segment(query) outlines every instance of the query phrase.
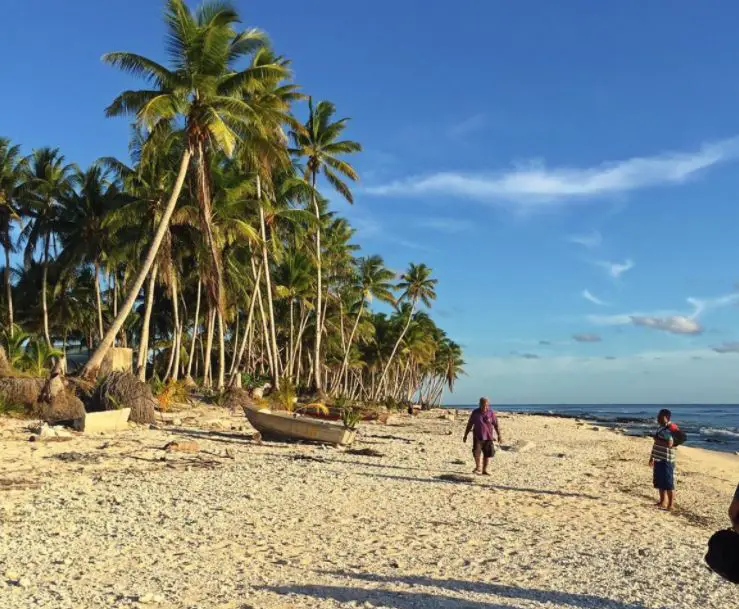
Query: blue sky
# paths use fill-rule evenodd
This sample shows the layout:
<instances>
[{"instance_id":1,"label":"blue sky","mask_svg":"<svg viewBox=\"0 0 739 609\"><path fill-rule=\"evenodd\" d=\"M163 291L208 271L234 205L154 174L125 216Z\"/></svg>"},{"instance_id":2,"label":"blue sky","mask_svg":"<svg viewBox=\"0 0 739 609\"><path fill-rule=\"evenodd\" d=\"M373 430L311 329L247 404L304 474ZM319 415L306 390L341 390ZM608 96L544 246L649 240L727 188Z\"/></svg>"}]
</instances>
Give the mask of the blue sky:
<instances>
[{"instance_id":1,"label":"blue sky","mask_svg":"<svg viewBox=\"0 0 739 609\"><path fill-rule=\"evenodd\" d=\"M355 162L362 174L354 208L336 203L360 230L357 240L367 252L383 254L391 267L400 270L412 261L429 263L440 283L433 313L450 335L464 345L468 372L449 403L471 402L484 393L498 403L679 402L739 402L739 271L737 264L739 213L739 81L736 70L739 42L735 29L739 7L727 2L635 1L597 3L584 0L432 3L419 1L355 3L324 0L320 2L236 3L247 25L265 28L280 53L292 58L297 80L314 98L334 101L340 114L352 117L350 133L366 150ZM3 133L27 148L58 145L70 160L85 164L102 155L126 156L127 122L105 119L102 111L118 91L138 84L99 62L104 51L129 50L163 59L162 3L154 0L131 0L125 3L29 0L3 6L4 34L0 39Z\"/></svg>"}]
</instances>

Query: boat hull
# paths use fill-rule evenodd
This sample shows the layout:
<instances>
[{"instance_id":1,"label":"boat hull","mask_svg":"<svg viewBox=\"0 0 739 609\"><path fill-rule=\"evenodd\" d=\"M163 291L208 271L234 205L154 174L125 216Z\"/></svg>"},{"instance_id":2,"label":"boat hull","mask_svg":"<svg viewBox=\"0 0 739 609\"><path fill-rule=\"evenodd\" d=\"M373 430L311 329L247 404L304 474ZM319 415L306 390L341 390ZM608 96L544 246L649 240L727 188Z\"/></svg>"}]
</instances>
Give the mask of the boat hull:
<instances>
[{"instance_id":1,"label":"boat hull","mask_svg":"<svg viewBox=\"0 0 739 609\"><path fill-rule=\"evenodd\" d=\"M280 413L244 406L244 412L251 425L264 436L268 436L297 440L301 440L334 445L348 445L352 444L357 433L334 423L309 418L288 413Z\"/></svg>"}]
</instances>

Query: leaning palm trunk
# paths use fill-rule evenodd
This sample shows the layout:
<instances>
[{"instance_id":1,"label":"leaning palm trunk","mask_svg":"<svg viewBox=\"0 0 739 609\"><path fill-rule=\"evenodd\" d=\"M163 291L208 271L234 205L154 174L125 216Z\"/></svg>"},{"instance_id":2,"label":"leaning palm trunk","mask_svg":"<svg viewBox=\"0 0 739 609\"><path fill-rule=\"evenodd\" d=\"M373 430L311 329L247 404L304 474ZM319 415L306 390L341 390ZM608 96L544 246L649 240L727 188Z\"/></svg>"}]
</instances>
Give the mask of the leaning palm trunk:
<instances>
[{"instance_id":1,"label":"leaning palm trunk","mask_svg":"<svg viewBox=\"0 0 739 609\"><path fill-rule=\"evenodd\" d=\"M195 354L195 347L197 339L201 297L201 286L202 282L199 277L196 303L195 316L193 328L193 332L186 374L186 379L191 379L192 366Z\"/></svg>"},{"instance_id":2,"label":"leaning palm trunk","mask_svg":"<svg viewBox=\"0 0 739 609\"><path fill-rule=\"evenodd\" d=\"M14 334L14 315L12 293L10 265L10 252L8 247L4 247L5 257L5 277L6 297L8 309L8 317L10 338L13 338Z\"/></svg>"},{"instance_id":3,"label":"leaning palm trunk","mask_svg":"<svg viewBox=\"0 0 739 609\"><path fill-rule=\"evenodd\" d=\"M100 267L99 262L96 261L94 265L94 282L96 299L98 324L99 339L102 340L103 336L103 325L102 302L100 287Z\"/></svg>"},{"instance_id":4,"label":"leaning palm trunk","mask_svg":"<svg viewBox=\"0 0 739 609\"><path fill-rule=\"evenodd\" d=\"M190 149L184 150L175 184L144 262L123 305L101 342L83 369L81 376L91 381L96 377L101 364L111 346L116 335L119 332L133 307L148 273L153 264L169 225L170 219L180 194L187 172L191 156Z\"/></svg>"},{"instance_id":5,"label":"leaning palm trunk","mask_svg":"<svg viewBox=\"0 0 739 609\"><path fill-rule=\"evenodd\" d=\"M409 313L408 319L404 328L397 340L384 369L376 390L375 399L379 398L379 394L384 388L386 376L398 349L410 326L415 308L415 304L414 302Z\"/></svg>"},{"instance_id":6,"label":"leaning palm trunk","mask_svg":"<svg viewBox=\"0 0 739 609\"><path fill-rule=\"evenodd\" d=\"M146 367L148 359L150 323L153 306L154 294L156 278L158 271L158 264L154 264L150 274L146 293L145 308L139 345L137 361L137 375L140 381L146 381Z\"/></svg>"}]
</instances>

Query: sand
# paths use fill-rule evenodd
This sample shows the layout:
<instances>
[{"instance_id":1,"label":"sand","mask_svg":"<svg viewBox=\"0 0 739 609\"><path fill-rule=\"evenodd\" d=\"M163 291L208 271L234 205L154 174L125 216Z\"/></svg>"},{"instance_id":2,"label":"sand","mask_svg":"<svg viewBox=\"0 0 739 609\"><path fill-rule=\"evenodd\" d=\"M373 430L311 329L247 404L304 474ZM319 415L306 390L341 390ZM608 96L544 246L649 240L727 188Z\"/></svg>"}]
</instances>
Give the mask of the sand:
<instances>
[{"instance_id":1,"label":"sand","mask_svg":"<svg viewBox=\"0 0 739 609\"><path fill-rule=\"evenodd\" d=\"M679 448L677 510L670 514L656 510L648 465L649 442L564 419L505 415L501 419L507 449L495 455L491 477L456 483L438 478L450 474L472 476L470 446L461 443L464 420L449 421L432 412L413 420L403 414L391 425L365 425L356 447L380 450L382 457L356 456L339 449L297 444L250 442L243 418L209 410L210 420L184 420L191 427L139 428L106 437L80 437L58 442L29 442L19 422L0 422L0 609L25 607L70 608L131 607L248 609L366 607L404 609L432 607L455 609L547 608L660 609L667 608L736 609L739 605L739 587L723 582L702 564L707 539L714 530L727 527L727 508L739 477L739 457L684 447ZM199 453L166 453L161 449L169 441L195 439Z\"/></svg>"}]
</instances>

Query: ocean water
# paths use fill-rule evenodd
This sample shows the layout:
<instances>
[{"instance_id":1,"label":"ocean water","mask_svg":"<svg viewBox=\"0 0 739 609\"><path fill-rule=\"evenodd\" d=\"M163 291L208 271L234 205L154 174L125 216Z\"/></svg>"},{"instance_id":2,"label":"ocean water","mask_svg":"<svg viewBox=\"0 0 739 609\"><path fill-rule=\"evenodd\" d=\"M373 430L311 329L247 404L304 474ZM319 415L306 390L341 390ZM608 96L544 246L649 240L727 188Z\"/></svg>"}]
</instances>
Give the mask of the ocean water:
<instances>
[{"instance_id":1,"label":"ocean water","mask_svg":"<svg viewBox=\"0 0 739 609\"><path fill-rule=\"evenodd\" d=\"M656 416L661 408L669 408L672 412L672 420L687 433L688 439L685 445L733 453L739 451L739 405L576 405L514 405L492 404L495 411L541 414L549 414L592 421L601 425L622 428L629 435L648 435L657 429ZM463 405L458 408L474 408L474 406Z\"/></svg>"}]
</instances>

